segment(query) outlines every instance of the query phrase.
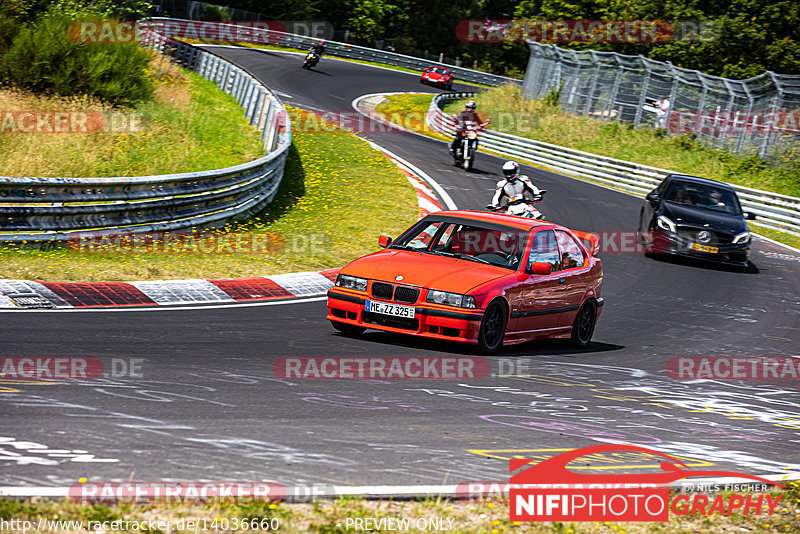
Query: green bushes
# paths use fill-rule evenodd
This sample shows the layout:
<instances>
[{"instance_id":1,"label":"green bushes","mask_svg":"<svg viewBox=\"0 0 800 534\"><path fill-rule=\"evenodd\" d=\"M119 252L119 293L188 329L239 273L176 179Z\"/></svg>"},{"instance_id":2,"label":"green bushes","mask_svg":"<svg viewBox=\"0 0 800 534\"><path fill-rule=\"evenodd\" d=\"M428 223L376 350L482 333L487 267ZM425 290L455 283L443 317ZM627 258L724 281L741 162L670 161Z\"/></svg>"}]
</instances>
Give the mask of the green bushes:
<instances>
[{"instance_id":1,"label":"green bushes","mask_svg":"<svg viewBox=\"0 0 800 534\"><path fill-rule=\"evenodd\" d=\"M79 95L91 95L115 105L125 106L150 99L153 93L153 85L146 73L146 68L152 55L135 43L81 43L71 39L68 34L70 24L77 19L74 15L68 16L51 9L35 21L16 29L4 19L0 19L0 30L7 37L12 30L17 32L11 38L0 36L0 67L4 83L23 89L66 96ZM84 20L99 20L98 13L86 13L80 17ZM4 41L7 49L3 50Z\"/></svg>"}]
</instances>

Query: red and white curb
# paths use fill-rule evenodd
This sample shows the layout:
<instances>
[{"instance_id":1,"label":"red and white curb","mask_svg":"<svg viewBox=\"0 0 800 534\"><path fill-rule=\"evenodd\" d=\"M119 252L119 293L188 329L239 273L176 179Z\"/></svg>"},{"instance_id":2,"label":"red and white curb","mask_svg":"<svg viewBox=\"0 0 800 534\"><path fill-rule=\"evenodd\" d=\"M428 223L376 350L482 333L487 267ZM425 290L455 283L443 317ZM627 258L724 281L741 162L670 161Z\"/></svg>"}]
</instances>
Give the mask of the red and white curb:
<instances>
[{"instance_id":1,"label":"red and white curb","mask_svg":"<svg viewBox=\"0 0 800 534\"><path fill-rule=\"evenodd\" d=\"M211 279L117 282L55 282L20 280L0 280L0 309L38 308L55 309L168 306L202 304L231 304L247 302L271 301L324 296L333 285L339 269L330 269L318 272L305 272L235 279Z\"/></svg>"}]
</instances>

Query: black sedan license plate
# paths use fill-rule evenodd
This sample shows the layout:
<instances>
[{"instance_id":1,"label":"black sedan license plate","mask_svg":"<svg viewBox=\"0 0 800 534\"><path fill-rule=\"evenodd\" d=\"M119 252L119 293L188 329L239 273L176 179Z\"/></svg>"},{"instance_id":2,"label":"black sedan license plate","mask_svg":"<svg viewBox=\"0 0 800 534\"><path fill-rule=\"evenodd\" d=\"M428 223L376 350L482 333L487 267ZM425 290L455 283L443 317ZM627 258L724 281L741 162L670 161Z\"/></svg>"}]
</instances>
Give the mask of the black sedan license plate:
<instances>
[{"instance_id":1,"label":"black sedan license plate","mask_svg":"<svg viewBox=\"0 0 800 534\"><path fill-rule=\"evenodd\" d=\"M688 248L698 251L702 252L711 253L715 254L719 252L719 247L714 247L708 246L696 243L689 243Z\"/></svg>"}]
</instances>

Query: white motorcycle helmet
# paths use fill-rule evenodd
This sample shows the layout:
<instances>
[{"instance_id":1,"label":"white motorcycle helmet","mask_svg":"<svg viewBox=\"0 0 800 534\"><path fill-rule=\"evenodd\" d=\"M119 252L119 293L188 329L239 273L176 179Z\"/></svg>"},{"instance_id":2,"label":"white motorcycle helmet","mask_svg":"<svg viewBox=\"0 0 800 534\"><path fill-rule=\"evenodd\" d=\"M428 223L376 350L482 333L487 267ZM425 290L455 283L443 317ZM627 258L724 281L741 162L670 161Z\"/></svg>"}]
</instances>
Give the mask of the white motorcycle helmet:
<instances>
[{"instance_id":1,"label":"white motorcycle helmet","mask_svg":"<svg viewBox=\"0 0 800 534\"><path fill-rule=\"evenodd\" d=\"M507 181L512 182L516 181L519 177L519 164L514 161L508 161L502 165L502 170L503 174Z\"/></svg>"}]
</instances>

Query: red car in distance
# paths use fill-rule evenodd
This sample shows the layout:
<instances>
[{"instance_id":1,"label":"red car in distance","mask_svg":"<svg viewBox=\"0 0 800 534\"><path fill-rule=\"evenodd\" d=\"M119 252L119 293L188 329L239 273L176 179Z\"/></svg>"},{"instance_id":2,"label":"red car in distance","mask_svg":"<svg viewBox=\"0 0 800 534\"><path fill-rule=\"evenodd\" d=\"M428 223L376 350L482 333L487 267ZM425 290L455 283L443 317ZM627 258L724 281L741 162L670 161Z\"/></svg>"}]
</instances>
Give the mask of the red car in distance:
<instances>
[{"instance_id":1,"label":"red car in distance","mask_svg":"<svg viewBox=\"0 0 800 534\"><path fill-rule=\"evenodd\" d=\"M597 255L597 235L570 230L557 224L501 214L473 211L441 211L425 217L394 240L382 235L378 242L384 249L355 260L342 268L327 298L328 318L335 328L346 335L358 336L368 328L477 345L483 353L493 353L508 345L539 338L564 338L583 348L590 342L602 306L601 285L604 271Z\"/></svg>"},{"instance_id":2,"label":"red car in distance","mask_svg":"<svg viewBox=\"0 0 800 534\"><path fill-rule=\"evenodd\" d=\"M448 90L452 89L454 77L450 70L442 67L434 66L430 66L424 70L421 76L420 83L425 84L438 86Z\"/></svg>"}]
</instances>

